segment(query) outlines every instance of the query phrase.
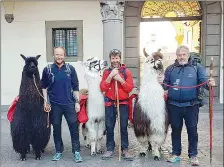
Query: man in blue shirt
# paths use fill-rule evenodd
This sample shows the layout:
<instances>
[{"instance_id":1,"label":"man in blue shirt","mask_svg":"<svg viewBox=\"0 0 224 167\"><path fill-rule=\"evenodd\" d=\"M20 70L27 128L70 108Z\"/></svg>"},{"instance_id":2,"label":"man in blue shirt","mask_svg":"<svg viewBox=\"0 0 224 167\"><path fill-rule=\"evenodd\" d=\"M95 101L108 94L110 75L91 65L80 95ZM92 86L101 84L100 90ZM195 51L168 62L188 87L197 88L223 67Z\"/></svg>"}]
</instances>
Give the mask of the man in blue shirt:
<instances>
[{"instance_id":1,"label":"man in blue shirt","mask_svg":"<svg viewBox=\"0 0 224 167\"><path fill-rule=\"evenodd\" d=\"M63 47L55 47L53 51L54 51L54 63L49 66L45 67L42 74L42 86L43 92L45 99L49 99L51 106L50 117L51 123L53 126L53 134L56 152L52 159L54 161L60 160L62 157L62 153L64 149L63 143L61 135L61 129L62 115L64 115L68 125L71 137L72 147L72 151L74 155L74 160L77 162L83 162L82 158L80 155L80 146L78 125L76 112L80 112L79 97L79 83L76 71L74 67L70 65L65 63L65 56L66 52ZM48 106L45 102L44 106L46 111L48 110Z\"/></svg>"},{"instance_id":2,"label":"man in blue shirt","mask_svg":"<svg viewBox=\"0 0 224 167\"><path fill-rule=\"evenodd\" d=\"M172 137L172 154L168 161L171 162L175 162L180 161L181 149L181 134L183 123L184 118L188 135L188 140L189 146L188 153L192 166L198 166L199 162L197 158L198 150L197 151L198 141L198 136L197 129L199 110L199 106L200 102L198 98L198 88L192 87L197 85L201 83L206 83L202 86L208 90L209 86L210 85L214 87L215 83L214 79L210 78L208 84L205 82L208 80L205 69L202 65L193 61L190 57L189 51L188 47L184 46L178 47L176 52L177 58L175 61L175 63L167 67L165 74L163 83L167 85L176 86L182 86L189 87L188 89L184 88L173 87L165 86L164 87L168 92L167 108L169 113L169 117L172 130L171 139ZM157 80L161 80L161 78Z\"/></svg>"}]
</instances>

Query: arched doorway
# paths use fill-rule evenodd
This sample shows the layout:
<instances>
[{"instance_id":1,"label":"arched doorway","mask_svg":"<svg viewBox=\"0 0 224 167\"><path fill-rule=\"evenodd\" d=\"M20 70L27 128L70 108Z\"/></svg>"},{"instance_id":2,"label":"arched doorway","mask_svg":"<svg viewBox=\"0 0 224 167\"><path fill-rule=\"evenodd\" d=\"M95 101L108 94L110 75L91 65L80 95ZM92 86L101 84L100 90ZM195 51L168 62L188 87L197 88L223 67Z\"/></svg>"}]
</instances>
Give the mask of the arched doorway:
<instances>
[{"instance_id":1,"label":"arched doorway","mask_svg":"<svg viewBox=\"0 0 224 167\"><path fill-rule=\"evenodd\" d=\"M196 39L200 39L200 41L196 41L199 45L198 52L200 52L203 57L203 64L206 68L207 72L209 72L210 59L213 55L214 61L214 77L217 81L217 85L218 86L214 87L215 92L215 96L220 97L220 90L222 86L219 85L220 75L221 48L221 17L221 6L220 1L209 2L205 1L201 2L194 1L199 5L198 14L193 14L190 12L187 17L183 17L183 15L178 15L178 17L169 17L173 14L171 9L176 9L182 10L182 14L183 13L190 10L184 7L181 7L181 1L179 7L176 3L173 8L165 8L164 9L165 5L160 5L160 7L155 8L155 4L160 3L175 3L178 1L154 1L153 8L151 6L151 12L154 16L156 11L160 11L163 9L169 15L164 18L164 15L155 17L142 18L142 12L145 4L146 4L152 1L125 1L124 18L124 62L131 71L132 71L136 86L139 86L140 82L140 58L142 53L140 39L140 26L141 22L168 21L188 21L199 20L200 26L200 32L199 36L195 35ZM175 27L172 33L176 33ZM194 6L188 5L188 7L192 7ZM186 1L184 2L191 3Z\"/></svg>"},{"instance_id":2,"label":"arched doorway","mask_svg":"<svg viewBox=\"0 0 224 167\"><path fill-rule=\"evenodd\" d=\"M142 52L144 46L149 54L156 51L160 49L164 57L163 63L165 68L169 65L173 63L176 57L175 51L177 47L181 45L185 45L189 47L192 52L201 53L201 39L200 30L202 17L201 12L201 7L198 1L193 1L189 2L179 1L175 1L171 2L167 1L146 1L143 5L141 12L140 35L140 79L141 81L142 61L144 60L144 56Z\"/></svg>"}]
</instances>

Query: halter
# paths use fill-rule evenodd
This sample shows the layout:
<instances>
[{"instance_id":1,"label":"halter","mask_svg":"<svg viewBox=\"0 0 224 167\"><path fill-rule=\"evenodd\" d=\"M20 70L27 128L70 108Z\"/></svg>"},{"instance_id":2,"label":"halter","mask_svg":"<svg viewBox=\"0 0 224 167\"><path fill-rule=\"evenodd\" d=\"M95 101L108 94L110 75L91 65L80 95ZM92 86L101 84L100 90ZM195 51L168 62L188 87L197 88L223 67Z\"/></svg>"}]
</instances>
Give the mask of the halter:
<instances>
[{"instance_id":1,"label":"halter","mask_svg":"<svg viewBox=\"0 0 224 167\"><path fill-rule=\"evenodd\" d=\"M90 71L92 67L98 71L101 71L101 67L99 61L96 60L96 61L91 62L89 68ZM91 64L95 63L97 62L99 63L93 65ZM99 66L99 69L96 68L96 66Z\"/></svg>"},{"instance_id":2,"label":"halter","mask_svg":"<svg viewBox=\"0 0 224 167\"><path fill-rule=\"evenodd\" d=\"M155 59L151 59L151 65L153 63L154 64L153 68L156 70L159 70L159 67L156 67L156 63L155 65L156 60Z\"/></svg>"}]
</instances>

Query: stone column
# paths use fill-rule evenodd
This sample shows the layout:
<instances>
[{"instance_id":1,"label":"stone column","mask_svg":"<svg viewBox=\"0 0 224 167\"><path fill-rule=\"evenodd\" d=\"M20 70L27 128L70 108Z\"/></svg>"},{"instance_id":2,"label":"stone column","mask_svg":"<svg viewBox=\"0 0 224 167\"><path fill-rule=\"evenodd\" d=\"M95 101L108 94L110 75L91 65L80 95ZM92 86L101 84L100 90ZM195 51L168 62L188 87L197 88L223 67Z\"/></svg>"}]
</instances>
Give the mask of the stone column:
<instances>
[{"instance_id":1,"label":"stone column","mask_svg":"<svg viewBox=\"0 0 224 167\"><path fill-rule=\"evenodd\" d=\"M123 53L122 51L123 47L123 22L123 21L124 1L100 1L101 11L103 26L103 59L109 62L109 52L113 49L119 49L122 53L122 55L123 57Z\"/></svg>"},{"instance_id":2,"label":"stone column","mask_svg":"<svg viewBox=\"0 0 224 167\"><path fill-rule=\"evenodd\" d=\"M220 69L220 84L219 82L220 88L220 103L223 103L223 64L224 48L224 41L223 43L224 39L224 30L223 32L224 26L224 3L222 0L221 5L222 10L221 21L221 56L220 60L221 58Z\"/></svg>"},{"instance_id":3,"label":"stone column","mask_svg":"<svg viewBox=\"0 0 224 167\"><path fill-rule=\"evenodd\" d=\"M1 49L1 29L2 25L1 27L2 13L1 14L2 10L1 12L2 4L0 1L0 90L1 88L1 68L2 70L1 66L2 62L1 61L1 55L2 57L1 52L2 54ZM1 92L3 91L0 91L0 113L2 108L2 103L1 102L2 98L1 97L2 93Z\"/></svg>"}]
</instances>

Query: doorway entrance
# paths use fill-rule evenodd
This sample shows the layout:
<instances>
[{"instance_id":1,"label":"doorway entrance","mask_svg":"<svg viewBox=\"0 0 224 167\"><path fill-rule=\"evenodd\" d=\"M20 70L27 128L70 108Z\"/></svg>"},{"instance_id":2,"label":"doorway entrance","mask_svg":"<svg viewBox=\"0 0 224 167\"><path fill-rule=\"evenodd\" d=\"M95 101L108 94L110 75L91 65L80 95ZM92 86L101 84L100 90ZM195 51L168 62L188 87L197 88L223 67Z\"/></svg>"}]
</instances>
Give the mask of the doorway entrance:
<instances>
[{"instance_id":1,"label":"doorway entrance","mask_svg":"<svg viewBox=\"0 0 224 167\"><path fill-rule=\"evenodd\" d=\"M160 49L164 57L163 63L165 68L174 62L176 58L176 48L181 45L185 45L188 46L191 52L201 53L201 7L199 3L195 1L191 2L165 1L146 1L143 6L141 12L140 35L140 79L141 81L142 69L142 65L145 58L143 52L142 52L144 47L147 53L151 54L159 49Z\"/></svg>"}]
</instances>

